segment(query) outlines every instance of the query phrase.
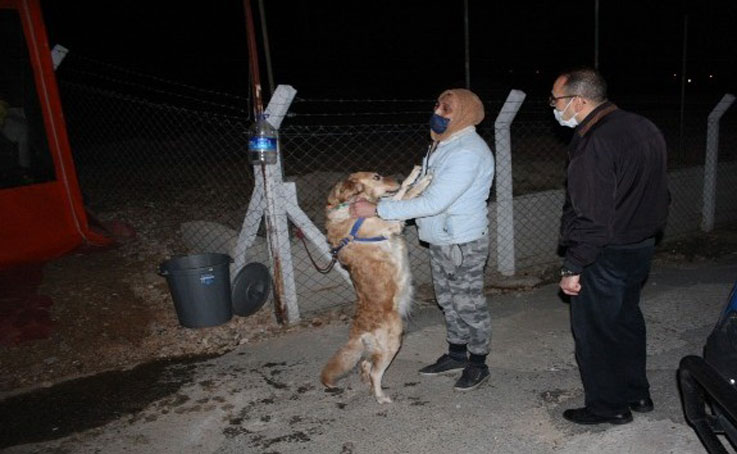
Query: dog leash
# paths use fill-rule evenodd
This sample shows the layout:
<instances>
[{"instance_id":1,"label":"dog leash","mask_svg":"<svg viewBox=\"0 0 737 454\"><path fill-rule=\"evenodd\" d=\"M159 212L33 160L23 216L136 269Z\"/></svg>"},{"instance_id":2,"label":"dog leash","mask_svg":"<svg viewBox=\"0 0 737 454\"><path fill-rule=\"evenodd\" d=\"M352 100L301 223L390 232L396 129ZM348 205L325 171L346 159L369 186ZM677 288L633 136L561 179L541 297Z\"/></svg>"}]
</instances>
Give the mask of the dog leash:
<instances>
[{"instance_id":1,"label":"dog leash","mask_svg":"<svg viewBox=\"0 0 737 454\"><path fill-rule=\"evenodd\" d=\"M300 239L304 247L309 259L317 271L322 274L326 274L330 272L334 266L337 260L337 254L332 254L331 251L332 258L331 262L325 267L320 267L316 262L312 256L306 243L304 237L304 233L299 228L295 228L295 236Z\"/></svg>"},{"instance_id":2,"label":"dog leash","mask_svg":"<svg viewBox=\"0 0 737 454\"><path fill-rule=\"evenodd\" d=\"M296 228L295 234L302 242L309 259L314 267L318 272L322 274L326 274L330 272L334 266L337 261L337 253L331 252L332 259L329 264L324 267L319 266L312 256L306 243L304 239L304 233L298 228ZM348 201L347 203L342 203L330 208L330 211L334 211L351 205Z\"/></svg>"}]
</instances>

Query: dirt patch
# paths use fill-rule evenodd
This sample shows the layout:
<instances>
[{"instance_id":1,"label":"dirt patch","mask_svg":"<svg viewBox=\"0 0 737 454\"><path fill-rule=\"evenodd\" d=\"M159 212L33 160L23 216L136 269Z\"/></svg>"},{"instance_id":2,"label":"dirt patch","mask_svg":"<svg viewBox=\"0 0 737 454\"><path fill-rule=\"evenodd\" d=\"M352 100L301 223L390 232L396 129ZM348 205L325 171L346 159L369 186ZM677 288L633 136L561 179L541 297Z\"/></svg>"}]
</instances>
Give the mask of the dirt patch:
<instances>
[{"instance_id":1,"label":"dirt patch","mask_svg":"<svg viewBox=\"0 0 737 454\"><path fill-rule=\"evenodd\" d=\"M690 262L708 260L714 260L719 261L728 260L737 256L737 225L729 225L708 233L699 232L691 235L665 242L658 247L656 258L656 262Z\"/></svg>"},{"instance_id":2,"label":"dirt patch","mask_svg":"<svg viewBox=\"0 0 737 454\"><path fill-rule=\"evenodd\" d=\"M153 233L138 231L136 237L110 249L74 253L44 265L43 281L37 293L49 296L54 302L50 309L53 329L49 338L0 347L0 395L10 395L33 387L46 386L67 379L115 369L127 369L139 364L163 358L225 353L242 344L262 341L292 331L348 319L352 310L348 305L322 313L291 327L280 326L274 319L272 306L269 302L257 313L248 317L235 317L226 324L211 328L187 329L179 325L166 282L156 271L156 266L168 257L170 248L165 242L155 241ZM655 261L660 263L734 259L737 249L737 226L731 226L708 234L701 233L663 243L659 246ZM538 269L540 284L555 280L553 266Z\"/></svg>"},{"instance_id":3,"label":"dirt patch","mask_svg":"<svg viewBox=\"0 0 737 454\"><path fill-rule=\"evenodd\" d=\"M194 329L184 328L179 324L166 280L156 272L158 265L182 248L168 238L173 237L148 226L157 226L156 220L142 213L129 213L130 218L149 220L136 226L136 235L108 249L81 249L44 265L42 281L36 293L49 297L53 302L49 308L52 329L48 338L28 340L12 345L0 345L0 398L32 388L49 386L60 381L110 370L125 369L159 359L224 353L239 345L257 342L292 331L348 318L348 308L336 308L287 328L275 322L271 301L250 317L234 316L229 322L215 327Z\"/></svg>"}]
</instances>

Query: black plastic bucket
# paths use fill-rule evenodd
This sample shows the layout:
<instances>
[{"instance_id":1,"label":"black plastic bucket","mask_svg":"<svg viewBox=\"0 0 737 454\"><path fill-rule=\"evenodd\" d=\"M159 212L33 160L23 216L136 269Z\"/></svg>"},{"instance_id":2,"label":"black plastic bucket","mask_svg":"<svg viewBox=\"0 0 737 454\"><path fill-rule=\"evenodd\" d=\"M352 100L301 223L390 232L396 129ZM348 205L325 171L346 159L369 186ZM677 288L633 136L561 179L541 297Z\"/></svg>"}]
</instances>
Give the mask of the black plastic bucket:
<instances>
[{"instance_id":1,"label":"black plastic bucket","mask_svg":"<svg viewBox=\"0 0 737 454\"><path fill-rule=\"evenodd\" d=\"M197 255L178 256L164 262L159 267L159 274L166 277L179 321L181 325L190 328L208 327L222 324L232 319L232 305L229 264L233 261L229 255L216 253L206 253Z\"/></svg>"}]
</instances>

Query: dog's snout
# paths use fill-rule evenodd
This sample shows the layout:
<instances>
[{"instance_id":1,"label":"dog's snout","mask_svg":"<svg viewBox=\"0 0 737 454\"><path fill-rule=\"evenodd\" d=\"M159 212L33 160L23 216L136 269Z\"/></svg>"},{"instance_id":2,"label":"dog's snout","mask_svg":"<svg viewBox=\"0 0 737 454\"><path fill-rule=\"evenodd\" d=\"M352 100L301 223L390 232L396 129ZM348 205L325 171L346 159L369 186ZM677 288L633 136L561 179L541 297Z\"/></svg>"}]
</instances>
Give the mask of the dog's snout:
<instances>
[{"instance_id":1,"label":"dog's snout","mask_svg":"<svg viewBox=\"0 0 737 454\"><path fill-rule=\"evenodd\" d=\"M395 188L398 189L400 186L399 182L394 178L390 177L384 177L383 179L383 183L387 186L391 188Z\"/></svg>"}]
</instances>

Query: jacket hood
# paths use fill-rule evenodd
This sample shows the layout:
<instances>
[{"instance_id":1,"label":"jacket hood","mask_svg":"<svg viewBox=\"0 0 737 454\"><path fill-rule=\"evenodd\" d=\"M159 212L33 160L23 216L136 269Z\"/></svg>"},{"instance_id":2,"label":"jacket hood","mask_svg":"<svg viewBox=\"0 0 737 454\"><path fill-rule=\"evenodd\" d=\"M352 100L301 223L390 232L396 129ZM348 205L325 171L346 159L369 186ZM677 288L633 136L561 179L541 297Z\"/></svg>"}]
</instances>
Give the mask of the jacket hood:
<instances>
[{"instance_id":1,"label":"jacket hood","mask_svg":"<svg viewBox=\"0 0 737 454\"><path fill-rule=\"evenodd\" d=\"M481 122L484 118L484 108L482 103L478 96L469 90L465 89L450 89L443 92L438 98L438 102L447 102L451 108L451 112L448 116L450 119L447 129L442 134L438 134L431 130L431 136L434 141L442 141L448 138L455 133L469 126L475 126Z\"/></svg>"}]
</instances>

